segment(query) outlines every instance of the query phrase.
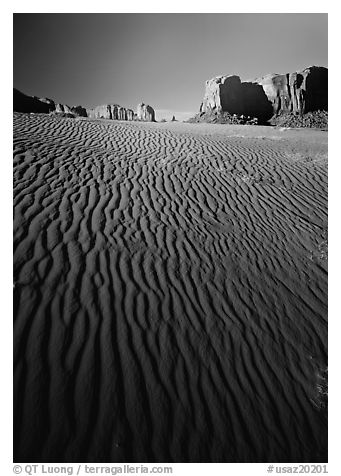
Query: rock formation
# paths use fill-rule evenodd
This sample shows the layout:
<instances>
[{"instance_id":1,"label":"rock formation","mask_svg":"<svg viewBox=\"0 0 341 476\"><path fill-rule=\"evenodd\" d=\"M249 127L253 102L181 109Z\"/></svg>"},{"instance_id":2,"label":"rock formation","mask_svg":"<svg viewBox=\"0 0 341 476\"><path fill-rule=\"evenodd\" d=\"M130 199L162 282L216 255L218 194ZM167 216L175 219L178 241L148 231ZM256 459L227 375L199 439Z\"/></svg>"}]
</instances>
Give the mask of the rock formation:
<instances>
[{"instance_id":1,"label":"rock formation","mask_svg":"<svg viewBox=\"0 0 341 476\"><path fill-rule=\"evenodd\" d=\"M302 71L283 75L278 75L272 74L254 80L262 86L269 100L272 104L274 113L279 114L282 112L292 112L301 114L317 110L328 110L328 68L312 66Z\"/></svg>"},{"instance_id":2,"label":"rock formation","mask_svg":"<svg viewBox=\"0 0 341 476\"><path fill-rule=\"evenodd\" d=\"M52 99L46 98L36 98L40 101L49 105L53 107L55 103L54 102Z\"/></svg>"},{"instance_id":3,"label":"rock formation","mask_svg":"<svg viewBox=\"0 0 341 476\"><path fill-rule=\"evenodd\" d=\"M155 113L154 109L150 106L143 103L139 103L137 107L137 119L141 121L151 122L155 122Z\"/></svg>"},{"instance_id":4,"label":"rock formation","mask_svg":"<svg viewBox=\"0 0 341 476\"><path fill-rule=\"evenodd\" d=\"M81 106L69 106L64 104L56 103L52 100L47 98L40 98L32 96L27 96L15 88L13 91L13 110L17 112L36 113L44 113L67 114L69 115L93 118L99 118L115 120L130 121L138 120L155 122L155 114L154 109L150 106L142 103L138 105L138 109L136 114L132 109L128 109L115 104L107 104L87 109Z\"/></svg>"},{"instance_id":5,"label":"rock formation","mask_svg":"<svg viewBox=\"0 0 341 476\"><path fill-rule=\"evenodd\" d=\"M87 115L86 109L81 106L72 106L70 107L67 105L56 103L51 99L25 95L25 94L14 88L13 93L13 110L19 112L47 113L56 112L54 113L72 114L75 116L81 116L86 117Z\"/></svg>"},{"instance_id":6,"label":"rock formation","mask_svg":"<svg viewBox=\"0 0 341 476\"><path fill-rule=\"evenodd\" d=\"M233 113L239 113L243 108L241 92L241 79L237 76L232 75L230 76L219 76L206 81L205 96L199 112L205 112L211 109L215 109L218 111L227 111Z\"/></svg>"},{"instance_id":7,"label":"rock formation","mask_svg":"<svg viewBox=\"0 0 341 476\"><path fill-rule=\"evenodd\" d=\"M318 110L328 110L328 68L312 66L300 72L284 74L270 74L252 81L242 82L238 76L220 76L206 81L205 95L199 112L218 111L228 112L232 114L242 114L258 118L264 121L268 120L271 116L291 112L301 114Z\"/></svg>"},{"instance_id":8,"label":"rock formation","mask_svg":"<svg viewBox=\"0 0 341 476\"><path fill-rule=\"evenodd\" d=\"M106 105L98 106L92 109L87 109L87 113L88 117L93 118L99 118L117 120L129 121L134 120L134 113L131 109L127 109L116 104L110 104Z\"/></svg>"},{"instance_id":9,"label":"rock formation","mask_svg":"<svg viewBox=\"0 0 341 476\"><path fill-rule=\"evenodd\" d=\"M87 117L87 112L85 108L81 106L73 106L69 107L68 105L65 105L58 103L56 104L55 105L55 111L56 113L60 113L73 114L74 116Z\"/></svg>"},{"instance_id":10,"label":"rock formation","mask_svg":"<svg viewBox=\"0 0 341 476\"><path fill-rule=\"evenodd\" d=\"M69 107L65 105L58 103L55 106L55 112L58 113L70 113L71 111Z\"/></svg>"},{"instance_id":11,"label":"rock formation","mask_svg":"<svg viewBox=\"0 0 341 476\"><path fill-rule=\"evenodd\" d=\"M73 106L70 108L72 113L77 116L82 117L87 117L87 112L86 108L83 107L79 105L80 106Z\"/></svg>"},{"instance_id":12,"label":"rock formation","mask_svg":"<svg viewBox=\"0 0 341 476\"><path fill-rule=\"evenodd\" d=\"M15 88L13 91L13 110L19 112L23 112L30 113L28 112L41 113L49 113L55 109L55 104L49 99L47 103L45 99L42 100L37 97L33 96L29 96L24 94Z\"/></svg>"},{"instance_id":13,"label":"rock formation","mask_svg":"<svg viewBox=\"0 0 341 476\"><path fill-rule=\"evenodd\" d=\"M87 113L88 117L93 118L112 119L114 105L102 105L91 109L87 109Z\"/></svg>"},{"instance_id":14,"label":"rock formation","mask_svg":"<svg viewBox=\"0 0 341 476\"><path fill-rule=\"evenodd\" d=\"M127 109L127 119L128 121L132 121L135 120L135 116L134 118L135 114L134 111L131 109Z\"/></svg>"}]
</instances>

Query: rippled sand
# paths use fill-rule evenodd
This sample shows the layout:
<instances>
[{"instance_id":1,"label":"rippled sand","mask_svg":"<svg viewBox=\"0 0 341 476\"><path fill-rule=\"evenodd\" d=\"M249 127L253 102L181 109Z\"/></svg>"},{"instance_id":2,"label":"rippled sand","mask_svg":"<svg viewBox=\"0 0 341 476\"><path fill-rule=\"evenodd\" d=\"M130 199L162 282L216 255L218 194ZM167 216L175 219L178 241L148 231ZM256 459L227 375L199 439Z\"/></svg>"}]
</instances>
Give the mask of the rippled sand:
<instances>
[{"instance_id":1,"label":"rippled sand","mask_svg":"<svg viewBox=\"0 0 341 476\"><path fill-rule=\"evenodd\" d=\"M64 119L42 115L14 114L14 352L14 458L16 462L310 462L327 460L327 404L326 400L327 356L327 134L319 131L277 131L271 128L180 124L150 124Z\"/></svg>"}]
</instances>

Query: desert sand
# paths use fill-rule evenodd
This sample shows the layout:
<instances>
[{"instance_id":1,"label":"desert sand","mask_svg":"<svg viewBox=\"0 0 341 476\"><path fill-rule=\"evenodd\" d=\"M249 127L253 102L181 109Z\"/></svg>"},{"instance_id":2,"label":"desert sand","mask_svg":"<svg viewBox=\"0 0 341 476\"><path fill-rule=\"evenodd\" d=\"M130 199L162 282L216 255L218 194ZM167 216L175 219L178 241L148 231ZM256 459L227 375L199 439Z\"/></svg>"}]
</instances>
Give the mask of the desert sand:
<instances>
[{"instance_id":1,"label":"desert sand","mask_svg":"<svg viewBox=\"0 0 341 476\"><path fill-rule=\"evenodd\" d=\"M280 130L269 127L169 123L157 124L51 117L46 114L14 114L14 305L15 309L14 346L14 461L20 462L327 462L327 133L313 130Z\"/></svg>"}]
</instances>

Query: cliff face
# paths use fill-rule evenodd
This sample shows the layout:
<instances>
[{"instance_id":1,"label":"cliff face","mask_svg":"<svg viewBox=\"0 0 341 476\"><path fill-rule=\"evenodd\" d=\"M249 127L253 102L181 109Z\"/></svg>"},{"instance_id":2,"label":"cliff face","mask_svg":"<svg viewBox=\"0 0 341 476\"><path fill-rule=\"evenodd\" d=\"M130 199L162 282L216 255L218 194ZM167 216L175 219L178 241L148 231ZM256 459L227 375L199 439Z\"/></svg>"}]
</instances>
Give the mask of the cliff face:
<instances>
[{"instance_id":1,"label":"cliff face","mask_svg":"<svg viewBox=\"0 0 341 476\"><path fill-rule=\"evenodd\" d=\"M328 68L312 66L300 72L290 73L281 75L277 74L272 74L247 82L242 82L238 76L220 76L206 81L205 95L199 112L207 112L211 110L254 116L267 121L271 116L287 112L305 113L317 110L328 110Z\"/></svg>"},{"instance_id":2,"label":"cliff face","mask_svg":"<svg viewBox=\"0 0 341 476\"><path fill-rule=\"evenodd\" d=\"M283 75L278 75L272 74L254 80L263 87L264 91L272 105L274 114L279 114L282 112L290 112L305 113L317 110L328 110L328 72L327 68L321 67L310 67L300 72L290 73Z\"/></svg>"},{"instance_id":3,"label":"cliff face","mask_svg":"<svg viewBox=\"0 0 341 476\"><path fill-rule=\"evenodd\" d=\"M243 100L240 89L241 89L241 81L239 76L232 75L230 76L220 76L206 81L205 95L199 112L205 112L211 109L215 109L218 111L226 111L238 114L238 111L243 109Z\"/></svg>"},{"instance_id":4,"label":"cliff face","mask_svg":"<svg viewBox=\"0 0 341 476\"><path fill-rule=\"evenodd\" d=\"M205 96L199 112L207 113L210 109L219 112L227 112L231 114L244 115L254 117L265 120L272 116L272 108L262 86L256 83L248 82L242 82L238 76L222 76L206 81L206 87Z\"/></svg>"}]
</instances>

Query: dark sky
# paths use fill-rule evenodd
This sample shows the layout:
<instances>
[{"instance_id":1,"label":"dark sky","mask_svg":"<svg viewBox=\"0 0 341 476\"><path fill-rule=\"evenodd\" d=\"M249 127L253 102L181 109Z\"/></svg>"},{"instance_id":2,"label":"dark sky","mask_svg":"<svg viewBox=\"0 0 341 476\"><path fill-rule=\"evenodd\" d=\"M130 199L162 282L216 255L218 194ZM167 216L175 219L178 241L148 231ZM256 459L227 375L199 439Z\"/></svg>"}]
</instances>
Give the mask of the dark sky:
<instances>
[{"instance_id":1,"label":"dark sky","mask_svg":"<svg viewBox=\"0 0 341 476\"><path fill-rule=\"evenodd\" d=\"M327 14L189 14L14 14L14 86L27 94L49 97L59 102L71 105L93 106L112 102L135 109L138 103L144 101L159 111L157 119L173 114L190 113L198 110L203 96L205 80L221 74L238 74L243 79L250 79L272 72L293 72L311 65L327 66Z\"/></svg>"}]
</instances>

